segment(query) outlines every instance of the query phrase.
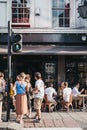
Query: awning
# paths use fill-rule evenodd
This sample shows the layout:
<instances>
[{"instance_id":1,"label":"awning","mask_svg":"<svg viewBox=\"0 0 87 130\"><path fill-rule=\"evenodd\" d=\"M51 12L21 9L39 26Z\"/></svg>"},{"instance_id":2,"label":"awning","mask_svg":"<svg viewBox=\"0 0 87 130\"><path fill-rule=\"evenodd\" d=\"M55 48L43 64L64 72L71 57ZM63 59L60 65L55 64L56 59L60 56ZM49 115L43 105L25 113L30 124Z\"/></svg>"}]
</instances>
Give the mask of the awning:
<instances>
[{"instance_id":1,"label":"awning","mask_svg":"<svg viewBox=\"0 0 87 130\"><path fill-rule=\"evenodd\" d=\"M18 53L13 53L12 51L12 54L23 55L23 54L26 55L24 54L29 55L87 55L87 46L61 46L47 45L49 46L45 45L24 45L22 50L24 50L22 52ZM0 46L0 54L7 54L8 51L6 46Z\"/></svg>"}]
</instances>

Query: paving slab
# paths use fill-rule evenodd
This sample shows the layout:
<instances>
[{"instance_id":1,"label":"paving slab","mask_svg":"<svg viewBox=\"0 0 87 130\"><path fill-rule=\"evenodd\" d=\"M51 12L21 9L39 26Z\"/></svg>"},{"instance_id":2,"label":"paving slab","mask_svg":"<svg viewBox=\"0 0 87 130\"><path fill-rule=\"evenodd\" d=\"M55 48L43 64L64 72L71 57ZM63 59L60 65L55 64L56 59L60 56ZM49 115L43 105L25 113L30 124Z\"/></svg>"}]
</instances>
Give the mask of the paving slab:
<instances>
[{"instance_id":1,"label":"paving slab","mask_svg":"<svg viewBox=\"0 0 87 130\"><path fill-rule=\"evenodd\" d=\"M66 127L60 128L55 128L51 127L53 128L31 128L21 129L24 130L84 130L81 128L64 128ZM86 130L87 130L87 129L86 128Z\"/></svg>"},{"instance_id":2,"label":"paving slab","mask_svg":"<svg viewBox=\"0 0 87 130\"><path fill-rule=\"evenodd\" d=\"M53 130L87 130L87 112L68 112L70 113L64 112L52 112L50 113L42 112L42 122L40 123L36 123L35 124L34 119L32 119L24 118L23 121L24 123L23 124L19 124L15 122L16 116L15 112L13 113L12 111L10 114L10 120L7 122L1 122L0 125L0 130L11 130L9 129L14 130L48 130L46 129ZM2 117L2 119L5 119L6 118L6 114L7 113L3 112ZM32 116L36 115L35 114L35 112L32 112Z\"/></svg>"}]
</instances>

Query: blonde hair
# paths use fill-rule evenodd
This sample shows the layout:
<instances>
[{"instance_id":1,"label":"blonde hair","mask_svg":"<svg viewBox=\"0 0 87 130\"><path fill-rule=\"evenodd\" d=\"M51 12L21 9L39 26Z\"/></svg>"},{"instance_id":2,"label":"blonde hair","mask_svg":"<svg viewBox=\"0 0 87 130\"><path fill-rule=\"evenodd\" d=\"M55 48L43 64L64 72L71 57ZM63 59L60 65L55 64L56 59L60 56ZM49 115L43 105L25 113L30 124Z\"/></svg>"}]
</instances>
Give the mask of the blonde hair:
<instances>
[{"instance_id":1,"label":"blonde hair","mask_svg":"<svg viewBox=\"0 0 87 130\"><path fill-rule=\"evenodd\" d=\"M26 75L24 72L21 72L20 75L21 78L25 79Z\"/></svg>"},{"instance_id":2,"label":"blonde hair","mask_svg":"<svg viewBox=\"0 0 87 130\"><path fill-rule=\"evenodd\" d=\"M64 82L65 87L68 87L68 82Z\"/></svg>"}]
</instances>

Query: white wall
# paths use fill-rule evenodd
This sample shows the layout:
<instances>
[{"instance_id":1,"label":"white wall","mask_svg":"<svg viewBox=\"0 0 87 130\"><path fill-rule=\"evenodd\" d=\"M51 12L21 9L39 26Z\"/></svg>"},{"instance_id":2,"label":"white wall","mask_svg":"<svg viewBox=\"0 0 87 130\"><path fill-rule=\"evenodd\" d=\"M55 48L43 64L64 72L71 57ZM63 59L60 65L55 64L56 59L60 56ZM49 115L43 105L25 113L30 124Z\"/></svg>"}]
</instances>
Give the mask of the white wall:
<instances>
[{"instance_id":1,"label":"white wall","mask_svg":"<svg viewBox=\"0 0 87 130\"><path fill-rule=\"evenodd\" d=\"M34 3L33 7L34 5L34 10L30 11L34 13L34 18L30 18L33 19L34 19L34 23L32 24L31 22L31 26L36 27L36 28L39 27L39 28L42 27L49 27L47 28L51 27L51 5L50 7L51 3L51 0L42 0L44 1L40 0L34 0ZM35 11L38 9L40 9L40 16L35 16Z\"/></svg>"},{"instance_id":2,"label":"white wall","mask_svg":"<svg viewBox=\"0 0 87 130\"><path fill-rule=\"evenodd\" d=\"M31 0L30 3L30 24L32 28L52 28L52 6L51 4L52 0ZM79 16L78 9L77 11L78 6L81 2L81 0L70 0L70 6L71 4L70 9L70 27L73 28L84 26L87 26L87 19L83 19L80 17ZM7 27L7 24L10 19L11 22L11 0L0 0L0 27ZM40 9L40 16L35 16L35 9Z\"/></svg>"},{"instance_id":3,"label":"white wall","mask_svg":"<svg viewBox=\"0 0 87 130\"><path fill-rule=\"evenodd\" d=\"M8 21L11 20L11 6L9 5L11 5L10 1L12 0L7 1L9 0L0 0L0 27L8 27Z\"/></svg>"},{"instance_id":4,"label":"white wall","mask_svg":"<svg viewBox=\"0 0 87 130\"><path fill-rule=\"evenodd\" d=\"M76 28L84 26L87 26L87 19L82 19L84 18L78 17L80 16L78 12L78 6L81 5L81 0L70 0L70 27L72 28Z\"/></svg>"},{"instance_id":5,"label":"white wall","mask_svg":"<svg viewBox=\"0 0 87 130\"><path fill-rule=\"evenodd\" d=\"M75 14L75 1L77 0L71 0L70 3L70 27L73 28L75 27L75 16L74 18Z\"/></svg>"},{"instance_id":6,"label":"white wall","mask_svg":"<svg viewBox=\"0 0 87 130\"><path fill-rule=\"evenodd\" d=\"M0 27L5 27L7 24L7 2L5 1L0 1Z\"/></svg>"},{"instance_id":7,"label":"white wall","mask_svg":"<svg viewBox=\"0 0 87 130\"><path fill-rule=\"evenodd\" d=\"M81 5L81 0L76 1L78 0L76 0L75 13L75 15L76 27L80 27L85 26L85 19L81 18L78 12L78 6Z\"/></svg>"},{"instance_id":8,"label":"white wall","mask_svg":"<svg viewBox=\"0 0 87 130\"><path fill-rule=\"evenodd\" d=\"M33 6L34 8L33 9L34 13L33 11L34 16L31 17L31 19L33 19L31 23L33 27L39 28L42 27L52 28L52 6L51 4L52 0L42 0L44 1L40 0L32 0L34 5ZM78 5L82 4L81 3L81 0L70 0L70 26L71 28L75 28L85 26L87 26L87 20L80 17L79 16L78 9ZM36 9L40 9L40 16L35 16L35 8Z\"/></svg>"}]
</instances>

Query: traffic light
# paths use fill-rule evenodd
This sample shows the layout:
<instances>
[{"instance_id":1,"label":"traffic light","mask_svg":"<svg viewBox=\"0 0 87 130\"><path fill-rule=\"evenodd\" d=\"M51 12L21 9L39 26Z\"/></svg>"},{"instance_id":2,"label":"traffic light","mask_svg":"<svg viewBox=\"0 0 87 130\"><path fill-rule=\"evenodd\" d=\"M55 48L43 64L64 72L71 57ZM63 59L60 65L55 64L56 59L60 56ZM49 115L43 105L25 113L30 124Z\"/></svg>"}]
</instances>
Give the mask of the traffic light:
<instances>
[{"instance_id":1,"label":"traffic light","mask_svg":"<svg viewBox=\"0 0 87 130\"><path fill-rule=\"evenodd\" d=\"M12 47L12 51L15 52L21 52L22 50L22 35L20 34L12 34L11 39Z\"/></svg>"}]
</instances>

